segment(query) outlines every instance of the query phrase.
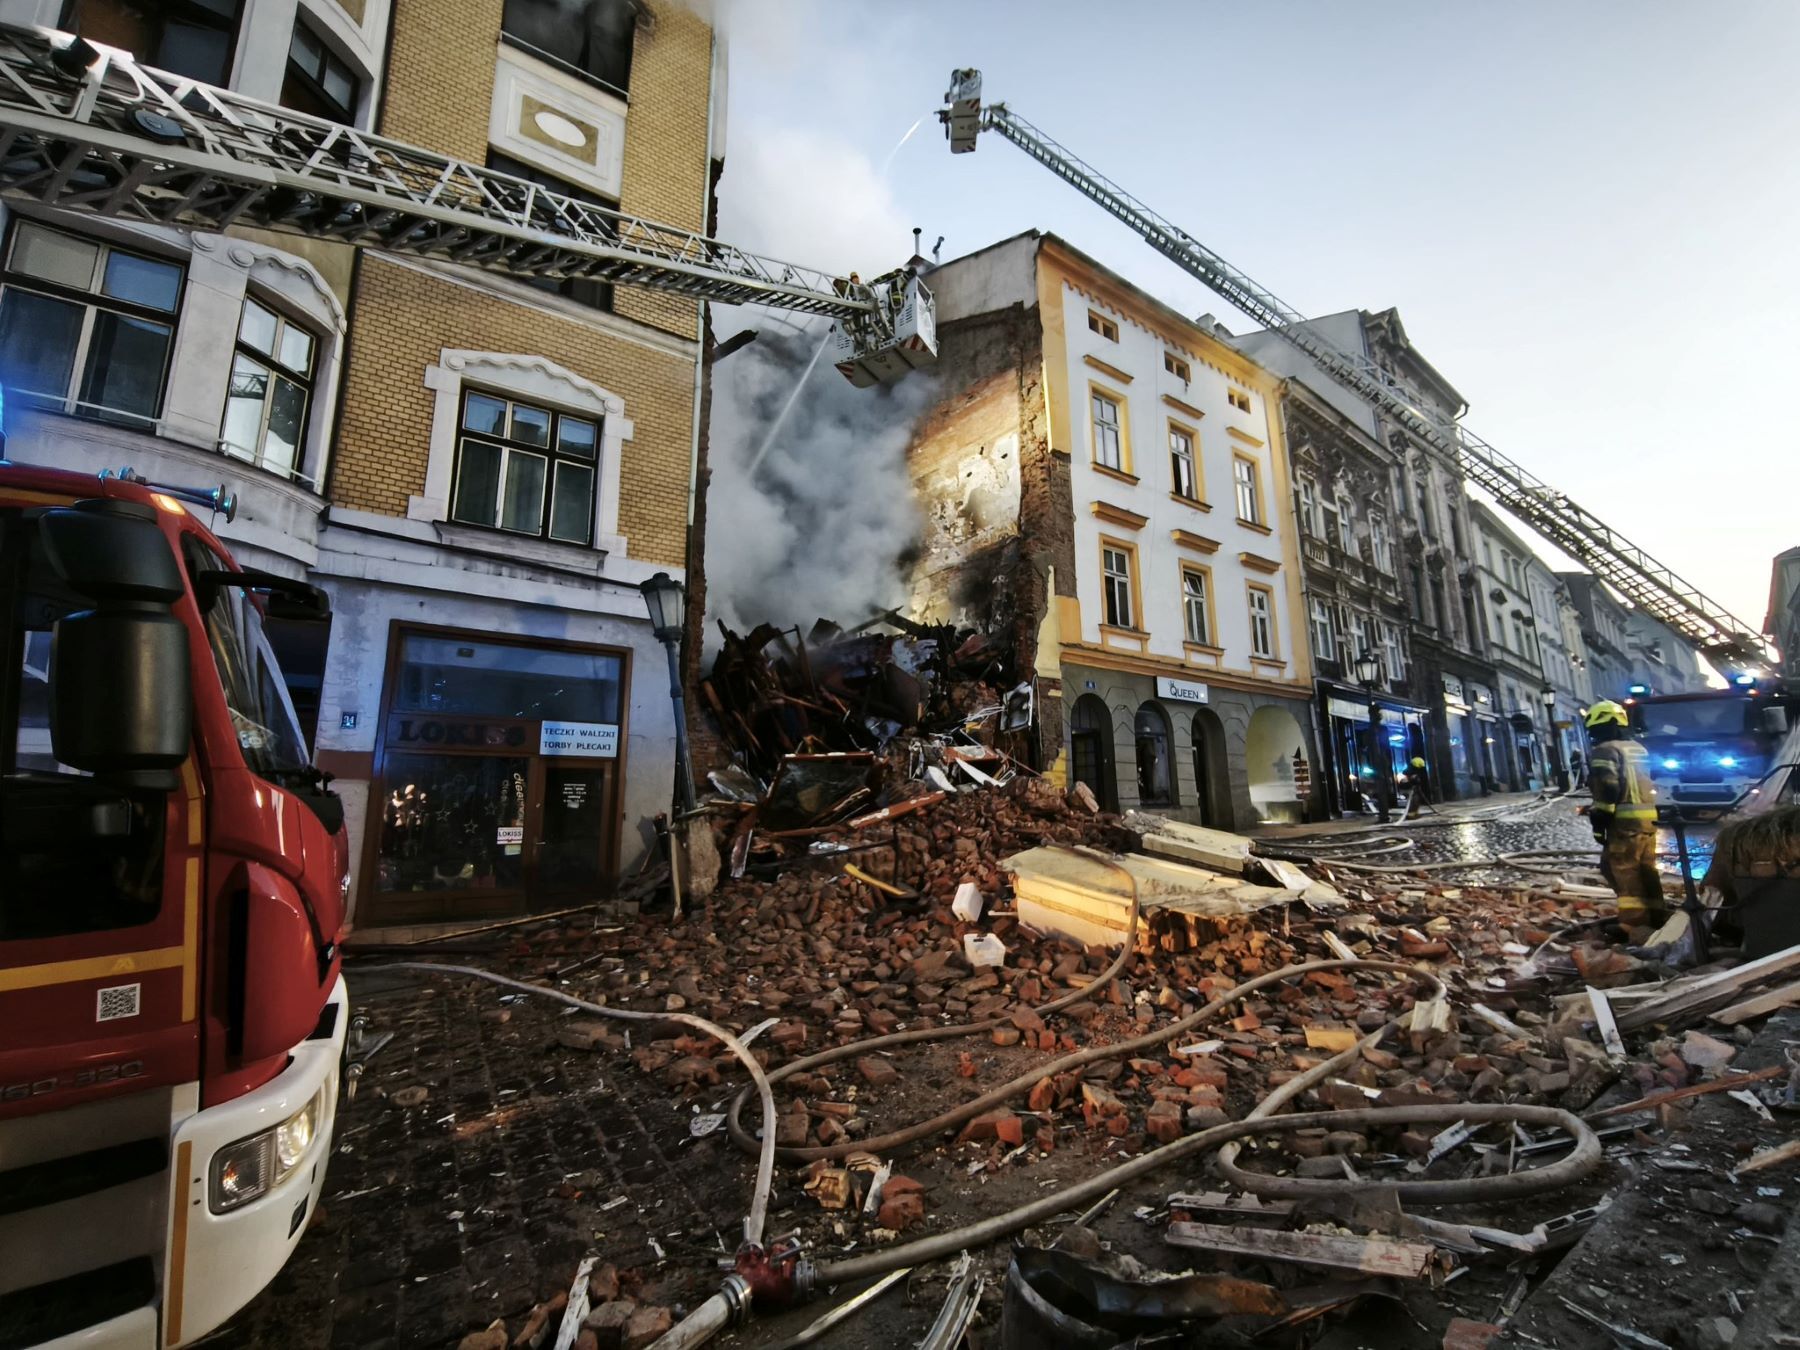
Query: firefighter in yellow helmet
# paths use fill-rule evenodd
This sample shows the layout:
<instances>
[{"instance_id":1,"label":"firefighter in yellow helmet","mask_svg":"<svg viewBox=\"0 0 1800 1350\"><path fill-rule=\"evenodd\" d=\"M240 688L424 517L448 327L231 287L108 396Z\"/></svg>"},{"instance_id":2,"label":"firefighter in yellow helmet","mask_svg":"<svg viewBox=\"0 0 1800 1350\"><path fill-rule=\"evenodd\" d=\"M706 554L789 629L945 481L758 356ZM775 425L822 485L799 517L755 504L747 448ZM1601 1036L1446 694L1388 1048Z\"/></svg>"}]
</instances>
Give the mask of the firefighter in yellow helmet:
<instances>
[{"instance_id":1,"label":"firefighter in yellow helmet","mask_svg":"<svg viewBox=\"0 0 1800 1350\"><path fill-rule=\"evenodd\" d=\"M1590 816L1596 841L1603 846L1601 871L1617 895L1620 922L1629 928L1660 923L1666 917L1661 878L1656 863L1656 791L1649 771L1647 750L1630 735L1626 708L1610 700L1600 700L1587 709L1585 722L1592 748L1588 764L1589 784L1593 799Z\"/></svg>"}]
</instances>

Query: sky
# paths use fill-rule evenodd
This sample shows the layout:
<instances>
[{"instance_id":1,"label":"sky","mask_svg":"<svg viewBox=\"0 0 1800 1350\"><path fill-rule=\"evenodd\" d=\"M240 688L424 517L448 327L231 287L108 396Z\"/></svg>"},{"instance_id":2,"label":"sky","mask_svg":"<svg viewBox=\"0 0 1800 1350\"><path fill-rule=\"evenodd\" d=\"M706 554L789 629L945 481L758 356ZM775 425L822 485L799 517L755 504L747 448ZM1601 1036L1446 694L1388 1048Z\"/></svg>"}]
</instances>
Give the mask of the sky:
<instances>
[{"instance_id":1,"label":"sky","mask_svg":"<svg viewBox=\"0 0 1800 1350\"><path fill-rule=\"evenodd\" d=\"M1800 542L1795 422L1783 410L1800 350L1800 4L1782 0L1706 5L1645 0L1515 0L1486 6L1425 0L1106 1L1042 0L713 0L730 48L729 113L719 235L749 249L807 264L875 276L907 258L914 225L950 259L1031 227L1055 232L1185 313L1214 312L1237 332L1254 326L1041 166L988 133L975 153L952 158L935 117L952 66L981 68L987 101L1002 101L1305 314L1398 306L1413 342L1470 402L1465 423L1757 629L1765 616L1771 556Z\"/></svg>"}]
</instances>

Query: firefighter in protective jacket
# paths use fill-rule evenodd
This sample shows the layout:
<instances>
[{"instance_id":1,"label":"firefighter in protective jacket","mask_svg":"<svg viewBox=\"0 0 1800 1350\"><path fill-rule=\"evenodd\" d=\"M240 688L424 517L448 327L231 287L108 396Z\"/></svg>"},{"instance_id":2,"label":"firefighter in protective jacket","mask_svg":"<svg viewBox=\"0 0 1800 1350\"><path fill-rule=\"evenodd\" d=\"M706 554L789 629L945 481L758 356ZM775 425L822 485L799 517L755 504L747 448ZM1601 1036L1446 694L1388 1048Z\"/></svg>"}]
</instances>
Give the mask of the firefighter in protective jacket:
<instances>
[{"instance_id":1,"label":"firefighter in protective jacket","mask_svg":"<svg viewBox=\"0 0 1800 1350\"><path fill-rule=\"evenodd\" d=\"M1630 736L1626 708L1611 700L1601 700L1590 707L1585 718L1592 747L1588 763L1589 784L1593 799L1590 816L1595 838L1603 847L1602 872L1617 895L1620 922L1628 927L1659 923L1666 916L1660 875L1656 863L1656 794L1644 747Z\"/></svg>"}]
</instances>

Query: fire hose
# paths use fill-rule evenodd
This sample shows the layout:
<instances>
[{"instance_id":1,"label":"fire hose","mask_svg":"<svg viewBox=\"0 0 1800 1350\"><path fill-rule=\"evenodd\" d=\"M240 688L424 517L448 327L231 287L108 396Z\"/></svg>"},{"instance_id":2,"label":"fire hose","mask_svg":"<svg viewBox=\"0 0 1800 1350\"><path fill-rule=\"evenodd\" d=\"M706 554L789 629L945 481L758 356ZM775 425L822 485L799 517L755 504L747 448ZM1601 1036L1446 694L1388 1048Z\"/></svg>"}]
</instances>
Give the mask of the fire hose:
<instances>
[{"instance_id":1,"label":"fire hose","mask_svg":"<svg viewBox=\"0 0 1800 1350\"><path fill-rule=\"evenodd\" d=\"M609 1007L475 967L424 962L398 962L381 966L383 970L409 970L435 974L450 974L483 980L568 1005L604 1018L641 1022L672 1022L690 1026L722 1042L744 1066L753 1083L745 1092L756 1091L761 1101L764 1134L751 1201L744 1222L745 1247L761 1250L769 1196L772 1187L775 1156L775 1107L770 1080L747 1046L728 1029L687 1013L656 1013Z\"/></svg>"}]
</instances>

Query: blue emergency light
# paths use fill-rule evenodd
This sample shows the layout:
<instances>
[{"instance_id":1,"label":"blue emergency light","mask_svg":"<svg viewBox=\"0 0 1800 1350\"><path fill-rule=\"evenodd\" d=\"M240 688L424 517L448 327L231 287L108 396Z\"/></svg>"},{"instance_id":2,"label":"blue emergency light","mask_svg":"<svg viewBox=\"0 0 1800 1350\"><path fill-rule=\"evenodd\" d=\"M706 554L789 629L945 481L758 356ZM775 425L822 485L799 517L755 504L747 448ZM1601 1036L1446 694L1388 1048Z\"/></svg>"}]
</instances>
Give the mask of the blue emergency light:
<instances>
[{"instance_id":1,"label":"blue emergency light","mask_svg":"<svg viewBox=\"0 0 1800 1350\"><path fill-rule=\"evenodd\" d=\"M1733 683L1741 687L1750 687L1755 685L1756 681L1756 675L1748 672L1741 672L1733 677Z\"/></svg>"},{"instance_id":2,"label":"blue emergency light","mask_svg":"<svg viewBox=\"0 0 1800 1350\"><path fill-rule=\"evenodd\" d=\"M1681 761L1675 758L1664 758L1661 762L1661 766L1667 770L1678 770L1681 766Z\"/></svg>"},{"instance_id":3,"label":"blue emergency light","mask_svg":"<svg viewBox=\"0 0 1800 1350\"><path fill-rule=\"evenodd\" d=\"M1646 696L1650 693L1650 689L1647 684L1635 683L1628 686L1628 694L1639 697Z\"/></svg>"},{"instance_id":4,"label":"blue emergency light","mask_svg":"<svg viewBox=\"0 0 1800 1350\"><path fill-rule=\"evenodd\" d=\"M1738 761L1735 756L1725 755L1720 757L1717 761L1720 767L1727 768L1734 768L1738 766Z\"/></svg>"}]
</instances>

